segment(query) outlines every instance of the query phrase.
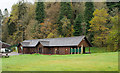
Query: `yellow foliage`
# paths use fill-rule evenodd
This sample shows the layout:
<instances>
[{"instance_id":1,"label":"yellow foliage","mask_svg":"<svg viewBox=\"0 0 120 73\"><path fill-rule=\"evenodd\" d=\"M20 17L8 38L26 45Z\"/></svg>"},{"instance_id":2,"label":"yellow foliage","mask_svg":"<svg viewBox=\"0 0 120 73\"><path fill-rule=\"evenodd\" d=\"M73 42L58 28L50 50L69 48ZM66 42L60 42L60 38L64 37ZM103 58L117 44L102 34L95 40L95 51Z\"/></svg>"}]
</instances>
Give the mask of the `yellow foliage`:
<instances>
[{"instance_id":1,"label":"yellow foliage","mask_svg":"<svg viewBox=\"0 0 120 73\"><path fill-rule=\"evenodd\" d=\"M105 43L105 38L106 40L105 36L107 35L107 31L110 29L107 27L106 26L107 22L109 19L109 14L107 13L107 9L106 11L104 8L100 10L96 9L93 14L94 16L94 18L88 23L92 24L89 26L92 27L88 30L95 33L93 43L98 46L103 46Z\"/></svg>"}]
</instances>

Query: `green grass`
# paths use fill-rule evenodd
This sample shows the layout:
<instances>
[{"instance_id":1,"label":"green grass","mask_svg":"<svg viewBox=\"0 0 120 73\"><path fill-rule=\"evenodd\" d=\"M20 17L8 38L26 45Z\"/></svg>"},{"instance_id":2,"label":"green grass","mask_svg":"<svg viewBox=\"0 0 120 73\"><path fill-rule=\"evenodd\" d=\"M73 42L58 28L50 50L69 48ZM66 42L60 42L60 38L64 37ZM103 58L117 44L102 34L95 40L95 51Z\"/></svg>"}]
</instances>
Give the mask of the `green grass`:
<instances>
[{"instance_id":1,"label":"green grass","mask_svg":"<svg viewBox=\"0 0 120 73\"><path fill-rule=\"evenodd\" d=\"M118 71L118 53L116 52L111 52L107 53L100 53L86 54L82 54L66 55L37 55L39 54L27 55L11 56L8 58L2 58L2 70L5 71Z\"/></svg>"},{"instance_id":2,"label":"green grass","mask_svg":"<svg viewBox=\"0 0 120 73\"><path fill-rule=\"evenodd\" d=\"M106 47L90 47L90 52L93 53L102 53L109 52ZM85 50L87 52L89 52L89 47L86 47Z\"/></svg>"}]
</instances>

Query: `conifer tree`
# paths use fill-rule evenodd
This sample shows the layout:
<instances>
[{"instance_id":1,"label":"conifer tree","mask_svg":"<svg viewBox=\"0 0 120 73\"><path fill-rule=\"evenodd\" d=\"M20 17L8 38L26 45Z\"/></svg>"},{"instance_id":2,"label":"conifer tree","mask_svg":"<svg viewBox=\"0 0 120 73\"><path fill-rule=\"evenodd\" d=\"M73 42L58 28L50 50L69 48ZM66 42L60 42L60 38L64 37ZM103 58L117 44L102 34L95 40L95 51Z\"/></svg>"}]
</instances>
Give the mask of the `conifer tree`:
<instances>
[{"instance_id":1,"label":"conifer tree","mask_svg":"<svg viewBox=\"0 0 120 73\"><path fill-rule=\"evenodd\" d=\"M119 12L120 10L120 2L106 2L106 4L109 9L109 11L112 11L114 7L115 8L119 8Z\"/></svg>"},{"instance_id":2,"label":"conifer tree","mask_svg":"<svg viewBox=\"0 0 120 73\"><path fill-rule=\"evenodd\" d=\"M37 2L36 5L36 10L35 11L36 15L36 19L38 22L39 23L43 23L44 22L45 14L44 8L45 10L44 3L42 2Z\"/></svg>"},{"instance_id":3,"label":"conifer tree","mask_svg":"<svg viewBox=\"0 0 120 73\"><path fill-rule=\"evenodd\" d=\"M72 15L73 13L72 12L71 3L69 2L61 2L61 3L60 7L61 5L60 9L60 13L58 21L58 32L60 35L64 35L62 33L62 26L63 24L59 21L62 21L60 20L64 18L64 16L66 16L68 20L69 18L71 22L70 23L70 27L71 25L73 20L71 19L73 18Z\"/></svg>"},{"instance_id":4,"label":"conifer tree","mask_svg":"<svg viewBox=\"0 0 120 73\"><path fill-rule=\"evenodd\" d=\"M84 14L86 25L86 35L88 33L88 29L90 29L90 25L89 20L90 22L93 16L94 8L93 2L86 2L85 5L85 16Z\"/></svg>"},{"instance_id":5,"label":"conifer tree","mask_svg":"<svg viewBox=\"0 0 120 73\"><path fill-rule=\"evenodd\" d=\"M82 24L82 18L81 14L80 14L76 17L75 22L73 26L74 31L73 34L75 36L80 36L82 33L81 22Z\"/></svg>"}]
</instances>

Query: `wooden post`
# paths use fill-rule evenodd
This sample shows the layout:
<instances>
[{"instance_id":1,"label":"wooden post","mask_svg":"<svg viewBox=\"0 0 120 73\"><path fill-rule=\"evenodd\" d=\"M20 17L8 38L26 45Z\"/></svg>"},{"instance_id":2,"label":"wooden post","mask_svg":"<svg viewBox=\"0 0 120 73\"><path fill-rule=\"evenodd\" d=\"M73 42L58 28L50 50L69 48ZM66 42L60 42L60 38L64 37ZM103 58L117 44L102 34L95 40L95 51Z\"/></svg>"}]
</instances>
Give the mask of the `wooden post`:
<instances>
[{"instance_id":1,"label":"wooden post","mask_svg":"<svg viewBox=\"0 0 120 73\"><path fill-rule=\"evenodd\" d=\"M41 50L42 50L42 53L40 54L43 54L43 46Z\"/></svg>"},{"instance_id":2,"label":"wooden post","mask_svg":"<svg viewBox=\"0 0 120 73\"><path fill-rule=\"evenodd\" d=\"M81 45L81 54L83 54L83 45Z\"/></svg>"},{"instance_id":3,"label":"wooden post","mask_svg":"<svg viewBox=\"0 0 120 73\"><path fill-rule=\"evenodd\" d=\"M89 48L89 54L90 52L90 46Z\"/></svg>"},{"instance_id":4,"label":"wooden post","mask_svg":"<svg viewBox=\"0 0 120 73\"><path fill-rule=\"evenodd\" d=\"M56 53L56 47L55 49L55 55Z\"/></svg>"},{"instance_id":5,"label":"wooden post","mask_svg":"<svg viewBox=\"0 0 120 73\"><path fill-rule=\"evenodd\" d=\"M76 55L76 48L74 48L75 52Z\"/></svg>"},{"instance_id":6,"label":"wooden post","mask_svg":"<svg viewBox=\"0 0 120 73\"><path fill-rule=\"evenodd\" d=\"M71 49L71 55L72 53L72 47Z\"/></svg>"},{"instance_id":7,"label":"wooden post","mask_svg":"<svg viewBox=\"0 0 120 73\"><path fill-rule=\"evenodd\" d=\"M79 46L78 48L78 55L79 53Z\"/></svg>"}]
</instances>

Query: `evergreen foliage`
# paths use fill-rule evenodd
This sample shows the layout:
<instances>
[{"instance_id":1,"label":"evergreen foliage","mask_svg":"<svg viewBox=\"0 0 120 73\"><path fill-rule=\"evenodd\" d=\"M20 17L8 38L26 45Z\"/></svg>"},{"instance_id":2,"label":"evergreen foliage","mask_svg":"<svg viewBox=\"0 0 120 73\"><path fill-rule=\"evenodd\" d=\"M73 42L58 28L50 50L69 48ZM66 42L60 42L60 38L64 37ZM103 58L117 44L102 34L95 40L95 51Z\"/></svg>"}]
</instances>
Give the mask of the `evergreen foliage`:
<instances>
[{"instance_id":1,"label":"evergreen foliage","mask_svg":"<svg viewBox=\"0 0 120 73\"><path fill-rule=\"evenodd\" d=\"M82 21L82 17L80 13L76 18L75 21L74 25L73 26L74 31L73 34L75 36L80 36L82 32L82 28L81 25Z\"/></svg>"},{"instance_id":2,"label":"evergreen foliage","mask_svg":"<svg viewBox=\"0 0 120 73\"><path fill-rule=\"evenodd\" d=\"M93 2L86 2L85 5L85 15L84 16L86 24L86 35L88 33L88 29L90 29L90 25L89 20L90 22L93 16L94 9L94 5Z\"/></svg>"},{"instance_id":3,"label":"evergreen foliage","mask_svg":"<svg viewBox=\"0 0 120 73\"><path fill-rule=\"evenodd\" d=\"M16 30L16 24L10 19L12 18L9 18L7 23L8 27L8 31L9 35L13 35L13 34Z\"/></svg>"},{"instance_id":4,"label":"evergreen foliage","mask_svg":"<svg viewBox=\"0 0 120 73\"><path fill-rule=\"evenodd\" d=\"M61 5L60 9L60 13L58 21L58 32L60 35L64 35L62 33L62 25L64 25L60 22L64 17L65 16L66 16L68 20L69 18L71 22L70 23L70 27L71 25L73 20L72 19L72 15L73 15L71 6L70 2L61 2L61 3L60 7Z\"/></svg>"},{"instance_id":5,"label":"evergreen foliage","mask_svg":"<svg viewBox=\"0 0 120 73\"><path fill-rule=\"evenodd\" d=\"M120 2L106 2L107 7L109 8L109 12L113 10L114 8L118 8L120 12Z\"/></svg>"},{"instance_id":6,"label":"evergreen foliage","mask_svg":"<svg viewBox=\"0 0 120 73\"><path fill-rule=\"evenodd\" d=\"M36 19L38 22L39 23L44 23L45 13L44 8L45 10L44 3L42 2L37 2L36 5L36 10L35 11L36 15Z\"/></svg>"},{"instance_id":7,"label":"evergreen foliage","mask_svg":"<svg viewBox=\"0 0 120 73\"><path fill-rule=\"evenodd\" d=\"M20 1L19 0L18 7L18 20L23 19L23 18L27 11L26 8L27 10L26 3L25 4L24 0Z\"/></svg>"}]
</instances>

